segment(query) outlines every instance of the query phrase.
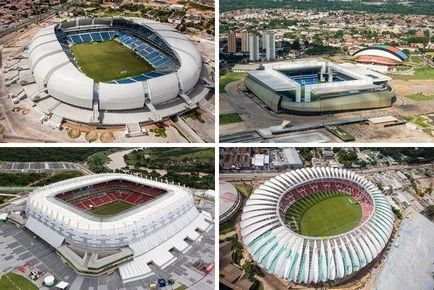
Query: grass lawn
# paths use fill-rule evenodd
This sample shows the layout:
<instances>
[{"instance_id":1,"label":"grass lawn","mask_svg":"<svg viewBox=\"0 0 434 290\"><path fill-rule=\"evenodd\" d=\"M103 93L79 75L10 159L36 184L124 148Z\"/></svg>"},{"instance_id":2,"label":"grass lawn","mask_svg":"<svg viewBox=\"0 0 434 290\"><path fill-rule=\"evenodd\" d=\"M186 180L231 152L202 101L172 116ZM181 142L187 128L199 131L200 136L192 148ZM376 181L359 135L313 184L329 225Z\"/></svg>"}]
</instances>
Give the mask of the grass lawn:
<instances>
[{"instance_id":1,"label":"grass lawn","mask_svg":"<svg viewBox=\"0 0 434 290\"><path fill-rule=\"evenodd\" d=\"M326 129L338 137L345 142L353 141L356 139L352 135L341 128L340 128L336 126L327 126Z\"/></svg>"},{"instance_id":2,"label":"grass lawn","mask_svg":"<svg viewBox=\"0 0 434 290\"><path fill-rule=\"evenodd\" d=\"M337 192L334 197L329 194L317 194L306 197L298 201L289 208L286 214L286 219L287 223L294 220L294 219L298 221L298 232L304 235L318 237L325 237L340 234L348 231L356 227L362 216L362 210L360 205L351 197L347 195L341 195Z\"/></svg>"},{"instance_id":3,"label":"grass lawn","mask_svg":"<svg viewBox=\"0 0 434 290\"><path fill-rule=\"evenodd\" d=\"M432 126L428 123L430 123L430 119L426 117L422 116L409 116L405 117L405 119L410 122L414 123L420 127L423 128L429 128Z\"/></svg>"},{"instance_id":4,"label":"grass lawn","mask_svg":"<svg viewBox=\"0 0 434 290\"><path fill-rule=\"evenodd\" d=\"M135 76L152 71L155 69L146 61L131 50L120 43L113 40L108 41L88 43L76 44L71 47L71 49L78 64L83 72L89 77L99 82L105 82Z\"/></svg>"},{"instance_id":5,"label":"grass lawn","mask_svg":"<svg viewBox=\"0 0 434 290\"><path fill-rule=\"evenodd\" d=\"M416 68L413 76L393 76L392 75L393 79L406 80L430 80L434 79L434 68L423 66L425 67Z\"/></svg>"},{"instance_id":6,"label":"grass lawn","mask_svg":"<svg viewBox=\"0 0 434 290\"><path fill-rule=\"evenodd\" d=\"M219 77L219 87L220 93L226 92L225 90L225 86L230 83L234 81L244 79L246 73L242 72L229 72Z\"/></svg>"},{"instance_id":7,"label":"grass lawn","mask_svg":"<svg viewBox=\"0 0 434 290\"><path fill-rule=\"evenodd\" d=\"M134 206L132 206L132 205L123 201L119 200L97 207L93 208L88 211L92 213L92 214L100 216L109 216L117 214L126 210Z\"/></svg>"},{"instance_id":8,"label":"grass lawn","mask_svg":"<svg viewBox=\"0 0 434 290\"><path fill-rule=\"evenodd\" d=\"M185 285L183 284L182 284L182 285L176 288L175 290L184 290L189 288Z\"/></svg>"},{"instance_id":9,"label":"grass lawn","mask_svg":"<svg viewBox=\"0 0 434 290\"><path fill-rule=\"evenodd\" d=\"M15 198L15 196L0 196L0 204L2 204L13 198Z\"/></svg>"},{"instance_id":10,"label":"grass lawn","mask_svg":"<svg viewBox=\"0 0 434 290\"><path fill-rule=\"evenodd\" d=\"M235 221L228 221L228 222L224 224L219 226L219 235L223 235L236 230L235 227Z\"/></svg>"},{"instance_id":11,"label":"grass lawn","mask_svg":"<svg viewBox=\"0 0 434 290\"><path fill-rule=\"evenodd\" d=\"M420 57L415 55L411 55L410 58L411 62L415 63L417 64L422 62L421 58Z\"/></svg>"},{"instance_id":12,"label":"grass lawn","mask_svg":"<svg viewBox=\"0 0 434 290\"><path fill-rule=\"evenodd\" d=\"M166 131L167 130L163 127L159 128L150 129L150 132L156 133L155 134L155 136L158 137L166 138L167 136Z\"/></svg>"},{"instance_id":13,"label":"grass lawn","mask_svg":"<svg viewBox=\"0 0 434 290\"><path fill-rule=\"evenodd\" d=\"M415 93L417 94L407 95L406 97L411 99L415 101L421 101L434 100L434 95L426 95L422 93Z\"/></svg>"},{"instance_id":14,"label":"grass lawn","mask_svg":"<svg viewBox=\"0 0 434 290\"><path fill-rule=\"evenodd\" d=\"M219 124L221 125L233 123L244 122L238 113L230 113L228 114L220 114L219 117Z\"/></svg>"},{"instance_id":15,"label":"grass lawn","mask_svg":"<svg viewBox=\"0 0 434 290\"><path fill-rule=\"evenodd\" d=\"M0 277L0 289L15 290L36 290L39 288L29 280L22 276L14 273L8 273Z\"/></svg>"},{"instance_id":16,"label":"grass lawn","mask_svg":"<svg viewBox=\"0 0 434 290\"><path fill-rule=\"evenodd\" d=\"M238 183L234 185L236 187L237 191L241 193L244 197L249 198L253 190L253 186L250 184L244 182L242 183Z\"/></svg>"}]
</instances>

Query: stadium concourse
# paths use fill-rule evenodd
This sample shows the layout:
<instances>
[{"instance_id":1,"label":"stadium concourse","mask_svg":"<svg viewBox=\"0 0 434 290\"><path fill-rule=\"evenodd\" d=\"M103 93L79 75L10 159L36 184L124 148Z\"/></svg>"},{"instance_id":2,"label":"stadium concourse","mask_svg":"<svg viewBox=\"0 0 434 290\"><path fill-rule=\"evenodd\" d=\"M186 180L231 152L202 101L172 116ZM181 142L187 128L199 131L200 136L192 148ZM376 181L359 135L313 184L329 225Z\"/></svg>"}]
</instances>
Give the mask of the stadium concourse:
<instances>
[{"instance_id":1,"label":"stadium concourse","mask_svg":"<svg viewBox=\"0 0 434 290\"><path fill-rule=\"evenodd\" d=\"M192 194L183 187L123 174L99 174L75 178L45 186L32 192L27 200L25 208L10 211L9 218L15 222L23 225L51 246L61 258L61 260L71 266L77 274L88 276L99 276L110 273L118 269L122 283L133 283L158 274L178 260L183 260L182 256L194 247L212 228L213 216L205 210L200 211L195 207Z\"/></svg>"},{"instance_id":2,"label":"stadium concourse","mask_svg":"<svg viewBox=\"0 0 434 290\"><path fill-rule=\"evenodd\" d=\"M196 46L185 36L169 26L155 21L139 18L120 18L87 19L83 18L66 21L41 29L23 52L9 58L5 66L5 85L11 99L17 104L27 98L42 114L41 121L54 128L59 128L63 121L69 121L100 126L125 126L129 130L139 124L155 123L196 108L199 102L207 96L210 85L206 78L206 67L202 63L202 58Z\"/></svg>"},{"instance_id":3,"label":"stadium concourse","mask_svg":"<svg viewBox=\"0 0 434 290\"><path fill-rule=\"evenodd\" d=\"M262 184L250 197L243 210L240 226L243 243L252 257L259 265L280 278L298 283L311 284L326 282L337 284L345 282L352 278L357 272L370 265L384 249L390 238L393 226L394 216L390 205L381 191L367 179L348 170L325 167L315 167L294 170L277 176ZM339 202L322 203L335 197L339 197ZM329 221L325 224L322 223L323 217ZM309 226L308 231L302 226ZM304 219L308 215L312 219ZM345 216L339 216L342 211Z\"/></svg>"}]
</instances>

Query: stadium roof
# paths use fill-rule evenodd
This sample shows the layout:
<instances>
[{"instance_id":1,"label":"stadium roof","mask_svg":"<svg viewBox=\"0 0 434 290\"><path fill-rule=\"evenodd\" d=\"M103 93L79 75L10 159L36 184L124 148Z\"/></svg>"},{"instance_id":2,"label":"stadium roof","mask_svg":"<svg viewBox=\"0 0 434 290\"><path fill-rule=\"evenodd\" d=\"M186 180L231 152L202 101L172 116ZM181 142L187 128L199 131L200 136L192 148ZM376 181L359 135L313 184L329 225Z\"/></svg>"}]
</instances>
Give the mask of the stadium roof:
<instances>
[{"instance_id":1,"label":"stadium roof","mask_svg":"<svg viewBox=\"0 0 434 290\"><path fill-rule=\"evenodd\" d=\"M64 241L71 245L87 251L109 250L115 248L129 247L134 252L134 259L120 266L120 274L124 283L131 282L153 274L148 264L152 263L163 269L178 258L170 252L173 248L183 253L192 248L184 239L195 241L201 237L201 232L209 230L213 219L211 215L204 211L200 212L196 208L191 194L181 187L123 174L101 174L79 177L52 184L38 189L31 193L28 199L26 211L28 218L25 226L56 249L63 245ZM112 180L123 180L166 190L167 193L131 210L109 218L99 218L93 217L58 200L55 195L99 183L103 183Z\"/></svg>"},{"instance_id":2,"label":"stadium roof","mask_svg":"<svg viewBox=\"0 0 434 290\"><path fill-rule=\"evenodd\" d=\"M291 79L278 72L271 70L258 70L256 71L250 71L246 73L249 73L247 74L252 76L259 81L270 88L275 91L285 91L289 90L294 89L297 87L297 83Z\"/></svg>"},{"instance_id":3,"label":"stadium roof","mask_svg":"<svg viewBox=\"0 0 434 290\"><path fill-rule=\"evenodd\" d=\"M241 198L240 194L235 187L235 186L228 182L220 181L219 190L219 211L220 223L224 222L231 218L238 208L240 206Z\"/></svg>"},{"instance_id":4,"label":"stadium roof","mask_svg":"<svg viewBox=\"0 0 434 290\"><path fill-rule=\"evenodd\" d=\"M296 170L279 175L262 184L250 197L243 210L241 221L241 235L245 245L255 261L262 267L279 277L300 283L315 283L342 278L359 270L368 264L382 251L390 237L392 230L394 218L391 208L381 191L368 180L348 170L333 168L316 167ZM279 214L283 197L292 189L301 185L320 181L325 180L346 180L365 190L373 200L373 210L366 220L350 231L339 235L328 237L307 237L294 232L282 220Z\"/></svg>"},{"instance_id":5,"label":"stadium roof","mask_svg":"<svg viewBox=\"0 0 434 290\"><path fill-rule=\"evenodd\" d=\"M95 237L95 241L83 241L86 243L98 245L97 241L97 237L115 237L121 235L132 235L128 238L131 242L139 237L132 237L134 232L147 227L151 232L160 219L168 221L191 210L198 215L197 211L193 204L191 195L180 187L124 174L101 174L81 177L60 182L40 188L30 194L27 204L27 209L31 215L38 216L46 216L50 218L51 222L58 225L66 231L70 231L76 235L78 240L74 242L80 243L79 235L91 235ZM91 185L106 182L112 180L125 180L136 183L164 189L167 193L142 205L120 214L113 217L102 219L88 214L65 203L55 198L55 195ZM122 240L118 242L122 245Z\"/></svg>"},{"instance_id":6,"label":"stadium roof","mask_svg":"<svg viewBox=\"0 0 434 290\"><path fill-rule=\"evenodd\" d=\"M365 55L378 56L385 57L400 62L404 61L408 59L408 55L406 55L403 51L398 48L393 46L383 45L377 45L369 47L363 48L354 53L355 54L352 55L356 57Z\"/></svg>"},{"instance_id":7,"label":"stadium roof","mask_svg":"<svg viewBox=\"0 0 434 290\"><path fill-rule=\"evenodd\" d=\"M398 231L398 236L391 247L384 262L384 264L376 278L373 289L379 290L398 289L409 289L432 290L433 286L433 280L434 246L434 223L429 220L421 214L410 209L404 212L404 217Z\"/></svg>"},{"instance_id":8,"label":"stadium roof","mask_svg":"<svg viewBox=\"0 0 434 290\"><path fill-rule=\"evenodd\" d=\"M118 84L100 83L100 90L98 96L100 108L104 110L126 110L143 108L145 103L145 96L149 97L151 103L155 105L169 101L175 98L181 93L189 93L196 85L200 76L202 65L201 55L193 43L184 35L167 25L151 20L136 18L127 18L136 23L147 27L156 33L172 48L180 63L180 67L174 72L135 83ZM28 48L30 67L40 90L46 88L49 94L60 101L75 106L89 109L93 109L94 89L94 80L88 77L75 66L59 42L56 32L57 26L53 25L38 31ZM79 27L86 25L92 28L91 22L79 22ZM99 29L104 29L104 25L98 25ZM107 29L112 27L107 25Z\"/></svg>"}]
</instances>

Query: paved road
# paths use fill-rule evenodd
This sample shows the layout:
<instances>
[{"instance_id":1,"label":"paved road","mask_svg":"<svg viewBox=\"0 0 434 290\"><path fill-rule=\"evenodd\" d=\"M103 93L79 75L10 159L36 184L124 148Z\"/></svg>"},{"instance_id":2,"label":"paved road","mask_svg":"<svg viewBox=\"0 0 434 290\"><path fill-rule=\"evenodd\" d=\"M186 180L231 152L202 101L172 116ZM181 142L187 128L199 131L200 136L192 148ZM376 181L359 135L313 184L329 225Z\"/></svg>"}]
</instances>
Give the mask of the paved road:
<instances>
[{"instance_id":1,"label":"paved road","mask_svg":"<svg viewBox=\"0 0 434 290\"><path fill-rule=\"evenodd\" d=\"M279 174L285 171L258 171L245 170L235 173L223 172L219 174L220 179L229 180L250 180L254 178L269 178L274 177ZM428 168L432 168L434 164L416 164L414 165L404 165L386 166L374 167L376 168L362 169L353 168L350 170L360 173L365 174L378 172L382 172L394 170L415 169Z\"/></svg>"}]
</instances>

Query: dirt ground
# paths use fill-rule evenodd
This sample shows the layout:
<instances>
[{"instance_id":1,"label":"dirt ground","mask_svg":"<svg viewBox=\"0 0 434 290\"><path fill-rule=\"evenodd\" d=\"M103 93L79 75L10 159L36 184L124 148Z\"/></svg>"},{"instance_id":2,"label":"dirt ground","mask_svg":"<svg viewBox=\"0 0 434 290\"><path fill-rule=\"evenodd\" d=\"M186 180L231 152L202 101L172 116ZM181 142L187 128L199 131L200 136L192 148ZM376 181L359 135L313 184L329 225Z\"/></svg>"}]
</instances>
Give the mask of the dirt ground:
<instances>
[{"instance_id":1,"label":"dirt ground","mask_svg":"<svg viewBox=\"0 0 434 290\"><path fill-rule=\"evenodd\" d=\"M389 114L395 116L402 117L414 115L426 115L434 112L434 101L415 101L407 98L404 96L420 92L427 94L434 94L434 80L392 80L391 84L397 96L397 101L392 107L388 108L351 112L338 113L331 116L302 116L279 114L273 114L260 107L254 100L239 89L242 85L239 81L231 83L226 86L226 90L229 94L221 94L220 101L220 113L224 114L238 112L244 121L239 123L228 124L220 126L220 134L227 134L277 125L284 119L290 120L293 124L320 123L329 120L330 118L343 120L358 116L374 116L377 114ZM419 129L413 129L408 126L403 125L391 127L371 126L356 124L351 125L341 126L355 136L357 142L434 142L434 137L431 136Z\"/></svg>"},{"instance_id":2,"label":"dirt ground","mask_svg":"<svg viewBox=\"0 0 434 290\"><path fill-rule=\"evenodd\" d=\"M411 80L407 81L401 80L393 80L391 81L391 85L398 96L403 97L407 95L413 94L415 93L434 94L434 79L432 80Z\"/></svg>"}]
</instances>

